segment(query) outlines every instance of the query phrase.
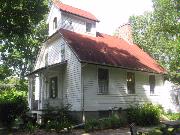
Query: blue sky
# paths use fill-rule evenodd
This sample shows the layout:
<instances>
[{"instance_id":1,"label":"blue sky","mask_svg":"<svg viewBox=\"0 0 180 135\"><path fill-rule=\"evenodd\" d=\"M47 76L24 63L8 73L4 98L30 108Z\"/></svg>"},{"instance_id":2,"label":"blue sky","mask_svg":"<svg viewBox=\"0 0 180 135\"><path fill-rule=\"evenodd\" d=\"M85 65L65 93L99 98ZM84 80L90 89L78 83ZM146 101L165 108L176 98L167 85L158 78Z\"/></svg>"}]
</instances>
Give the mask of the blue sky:
<instances>
[{"instance_id":1,"label":"blue sky","mask_svg":"<svg viewBox=\"0 0 180 135\"><path fill-rule=\"evenodd\" d=\"M97 26L97 31L109 34L112 34L118 26L123 25L123 24L128 22L128 20L129 16L134 15L140 15L144 13L146 11L152 11L152 1L150 0L61 0L61 2L62 2L69 5L74 6L78 8L83 9L92 13L100 20L100 22Z\"/></svg>"}]
</instances>

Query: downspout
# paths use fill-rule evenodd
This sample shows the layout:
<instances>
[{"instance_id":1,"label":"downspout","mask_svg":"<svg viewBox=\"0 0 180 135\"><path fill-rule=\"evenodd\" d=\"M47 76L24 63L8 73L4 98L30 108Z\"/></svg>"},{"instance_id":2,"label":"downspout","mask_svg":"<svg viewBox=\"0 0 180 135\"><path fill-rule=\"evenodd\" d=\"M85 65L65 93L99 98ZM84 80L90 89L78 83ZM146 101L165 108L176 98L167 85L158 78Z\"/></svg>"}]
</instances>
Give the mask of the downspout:
<instances>
[{"instance_id":1,"label":"downspout","mask_svg":"<svg viewBox=\"0 0 180 135\"><path fill-rule=\"evenodd\" d=\"M85 108L84 110L85 106L84 93L84 85L83 72L83 68L88 64L85 64L81 66L81 82L82 96L82 122L85 123ZM82 64L82 63L81 62L81 64Z\"/></svg>"}]
</instances>

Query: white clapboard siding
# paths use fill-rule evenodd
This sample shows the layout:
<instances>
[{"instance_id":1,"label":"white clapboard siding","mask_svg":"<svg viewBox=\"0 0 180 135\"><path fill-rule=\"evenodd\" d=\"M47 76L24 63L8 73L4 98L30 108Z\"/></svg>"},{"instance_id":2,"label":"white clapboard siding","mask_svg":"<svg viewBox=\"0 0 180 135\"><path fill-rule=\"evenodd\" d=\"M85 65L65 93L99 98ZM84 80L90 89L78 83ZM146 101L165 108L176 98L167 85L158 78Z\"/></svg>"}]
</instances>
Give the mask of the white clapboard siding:
<instances>
[{"instance_id":1,"label":"white clapboard siding","mask_svg":"<svg viewBox=\"0 0 180 135\"><path fill-rule=\"evenodd\" d=\"M80 17L75 16L70 14L64 13L62 13L61 18L62 16L61 26L62 28L70 30L78 33L85 34L96 35L96 23L93 21ZM92 24L92 28L90 33L86 33L86 22L90 23ZM71 26L70 24L71 22Z\"/></svg>"},{"instance_id":2,"label":"white clapboard siding","mask_svg":"<svg viewBox=\"0 0 180 135\"><path fill-rule=\"evenodd\" d=\"M34 70L36 70L40 68L44 67L45 64L42 62L44 62L43 58L44 60L45 49L46 51L46 45L44 44L43 43L40 49L39 54L37 56L35 65Z\"/></svg>"},{"instance_id":3,"label":"white clapboard siding","mask_svg":"<svg viewBox=\"0 0 180 135\"><path fill-rule=\"evenodd\" d=\"M163 91L162 90L163 85L161 80L163 80L161 76L163 75L156 75L156 83L155 94L151 95L150 96L149 83L149 78L148 80L149 74L147 73L135 71L135 88L136 93L134 94L127 94L127 90L126 75L127 71L123 69L115 68L113 68L103 67L109 69L109 93L106 95L98 94L98 81L97 72L98 66L92 65L87 65L83 70L84 87L85 97L84 96L85 102L85 106L84 106L86 111L90 111L107 110L113 107L119 107L126 108L132 104L141 103L148 101L152 101L154 103L160 103L160 98L159 93ZM129 71L132 72L134 71Z\"/></svg>"},{"instance_id":4,"label":"white clapboard siding","mask_svg":"<svg viewBox=\"0 0 180 135\"><path fill-rule=\"evenodd\" d=\"M71 110L76 111L80 111L81 109L81 64L78 60L74 53L73 52L66 43L65 48L65 58L67 61L67 66L64 72L65 79L64 94L64 103L72 105L71 106Z\"/></svg>"},{"instance_id":5,"label":"white clapboard siding","mask_svg":"<svg viewBox=\"0 0 180 135\"><path fill-rule=\"evenodd\" d=\"M35 67L35 71L36 70L43 67L50 65L51 65L61 62L61 44L63 44L60 39L57 39L53 41L50 44L46 43L42 44L44 45L42 46L38 57L37 60ZM47 65L46 66L46 61L47 61ZM49 56L46 56L47 55Z\"/></svg>"},{"instance_id":6,"label":"white clapboard siding","mask_svg":"<svg viewBox=\"0 0 180 135\"><path fill-rule=\"evenodd\" d=\"M54 33L60 28L61 20L61 12L56 6L52 5L50 12L48 16L47 22L49 25L48 24L49 28L49 36L50 36ZM57 28L55 29L53 29L53 21L56 16L57 20Z\"/></svg>"},{"instance_id":7,"label":"white clapboard siding","mask_svg":"<svg viewBox=\"0 0 180 135\"><path fill-rule=\"evenodd\" d=\"M63 68L58 68L52 72L55 72L53 73L52 74L50 70L42 72L46 78L47 79L53 76L57 75L58 77L59 84L58 88L58 92L59 94L61 93L56 100L49 100L50 104L53 104L53 106L58 106L62 104L60 103L68 104L72 105L71 110L81 111L81 64L73 52L66 43L63 39L64 38L60 37L55 39L51 42L47 42L42 49L39 57L36 66L37 69L45 66L45 57L48 52L48 65L56 64L57 63L61 62L61 44L65 44L65 60L67 61L67 65ZM44 84L42 95L44 96L44 101L42 102L47 102L49 95L48 96L49 90L49 86L46 84ZM47 80L42 81L45 83L46 81ZM39 68L38 66L37 64L39 64ZM41 79L45 79L45 77L44 78ZM46 89L46 91L43 90Z\"/></svg>"}]
</instances>

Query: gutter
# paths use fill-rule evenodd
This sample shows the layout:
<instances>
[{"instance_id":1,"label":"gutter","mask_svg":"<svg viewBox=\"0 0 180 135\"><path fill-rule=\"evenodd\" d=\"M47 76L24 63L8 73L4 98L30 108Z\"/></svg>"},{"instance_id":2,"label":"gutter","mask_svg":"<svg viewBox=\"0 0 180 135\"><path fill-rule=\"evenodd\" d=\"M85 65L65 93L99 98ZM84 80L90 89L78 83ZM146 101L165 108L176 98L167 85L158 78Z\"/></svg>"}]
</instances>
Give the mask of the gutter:
<instances>
[{"instance_id":1,"label":"gutter","mask_svg":"<svg viewBox=\"0 0 180 135\"><path fill-rule=\"evenodd\" d=\"M98 63L94 62L84 61L86 60L80 60L80 63L84 63L96 65L104 66L118 68L130 70L137 71L145 72L149 73L160 74L165 75L169 74L165 71L166 72L157 72L153 71L155 72L149 70L148 72L148 70L140 69L131 68L120 66L113 65L107 64Z\"/></svg>"}]
</instances>

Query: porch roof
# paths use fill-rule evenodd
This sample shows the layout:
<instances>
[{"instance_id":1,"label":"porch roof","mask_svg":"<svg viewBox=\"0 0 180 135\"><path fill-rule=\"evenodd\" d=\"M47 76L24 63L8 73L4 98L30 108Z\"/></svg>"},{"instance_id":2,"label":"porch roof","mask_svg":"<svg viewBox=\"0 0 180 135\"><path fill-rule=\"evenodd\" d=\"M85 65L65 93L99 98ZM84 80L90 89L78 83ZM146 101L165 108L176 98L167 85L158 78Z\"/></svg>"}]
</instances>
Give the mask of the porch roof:
<instances>
[{"instance_id":1,"label":"porch roof","mask_svg":"<svg viewBox=\"0 0 180 135\"><path fill-rule=\"evenodd\" d=\"M67 60L62 62L61 62L50 65L43 67L33 71L30 73L25 76L29 76L37 73L44 70L49 69L54 67L63 65L67 64Z\"/></svg>"}]
</instances>

